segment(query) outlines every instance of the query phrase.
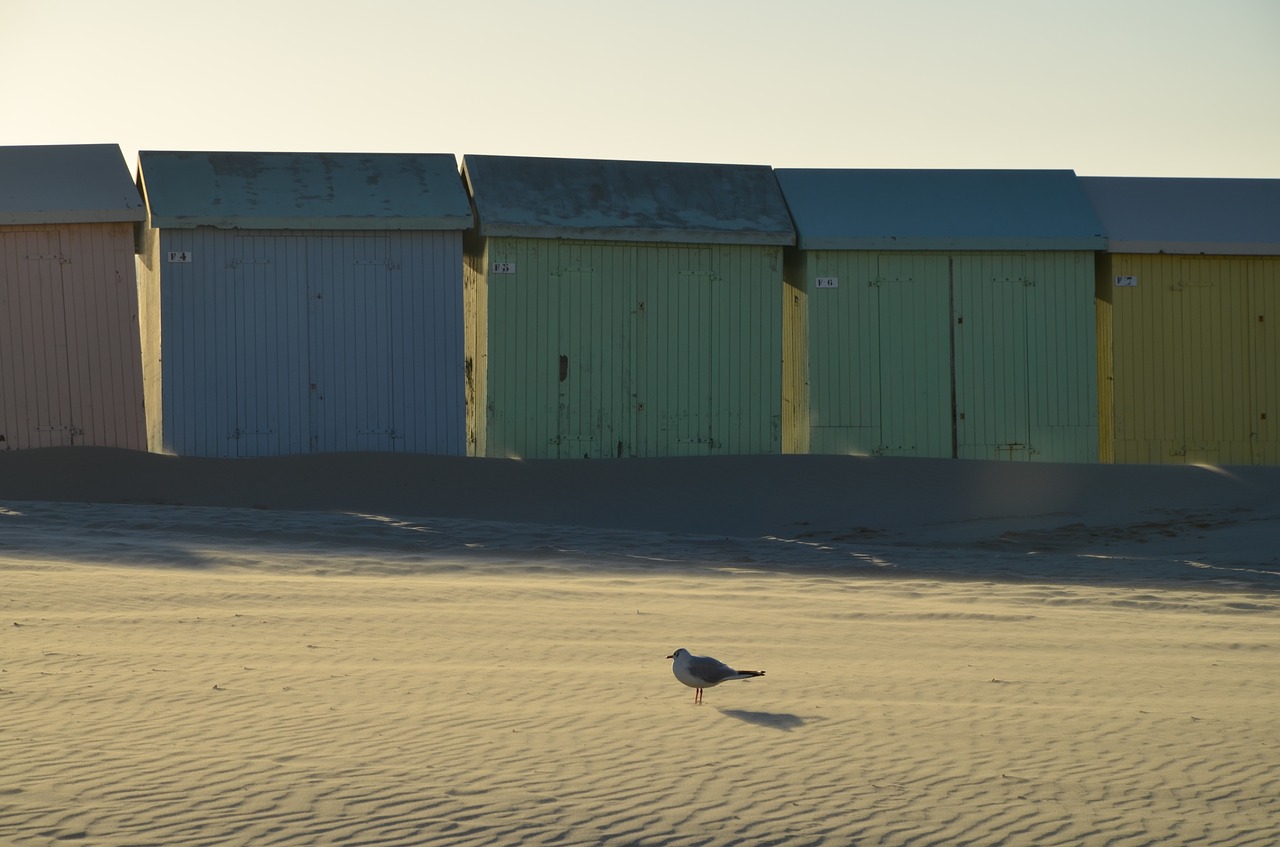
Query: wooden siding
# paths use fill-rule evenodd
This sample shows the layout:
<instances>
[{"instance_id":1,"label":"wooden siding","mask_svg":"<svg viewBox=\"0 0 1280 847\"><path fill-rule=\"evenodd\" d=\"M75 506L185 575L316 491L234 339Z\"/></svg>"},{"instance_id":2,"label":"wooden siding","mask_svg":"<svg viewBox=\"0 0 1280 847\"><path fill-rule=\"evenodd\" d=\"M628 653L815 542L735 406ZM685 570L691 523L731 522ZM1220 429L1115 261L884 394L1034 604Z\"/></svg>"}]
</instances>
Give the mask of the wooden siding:
<instances>
[{"instance_id":1,"label":"wooden siding","mask_svg":"<svg viewBox=\"0 0 1280 847\"><path fill-rule=\"evenodd\" d=\"M486 264L467 285L486 326L476 332L477 396L485 398L474 426L478 452L489 456L580 457L661 456L781 452L781 248L771 247L680 245L510 238L493 238L471 249L485 255ZM514 273L492 273L494 263L509 263Z\"/></svg>"},{"instance_id":2,"label":"wooden siding","mask_svg":"<svg viewBox=\"0 0 1280 847\"><path fill-rule=\"evenodd\" d=\"M1251 370L1253 376L1251 414L1252 462L1261 465L1280 465L1280 257L1264 260L1251 260L1249 270L1253 339Z\"/></svg>"},{"instance_id":3,"label":"wooden siding","mask_svg":"<svg viewBox=\"0 0 1280 847\"><path fill-rule=\"evenodd\" d=\"M1280 348L1276 338L1276 325L1280 320L1280 258L1117 254L1109 257L1109 279L1099 280L1100 293L1109 285L1113 346L1111 368L1116 462L1138 463L1280 464L1280 434L1276 426L1280 408ZM1115 277L1136 277L1135 285L1115 286Z\"/></svg>"},{"instance_id":4,"label":"wooden siding","mask_svg":"<svg viewBox=\"0 0 1280 847\"><path fill-rule=\"evenodd\" d=\"M472 230L464 235L463 268L464 349L466 454L470 456L484 456L487 443L487 424L489 416L487 412L489 346L488 295L488 278L485 270L488 266L487 240L477 237Z\"/></svg>"},{"instance_id":5,"label":"wooden siding","mask_svg":"<svg viewBox=\"0 0 1280 847\"><path fill-rule=\"evenodd\" d=\"M1104 253L1097 256L1095 264L1095 319L1097 342L1098 424L1099 432L1099 462L1112 463L1116 462L1115 441L1115 401L1113 369L1114 344L1113 329L1114 314L1111 294L1112 284L1110 255Z\"/></svg>"},{"instance_id":6,"label":"wooden siding","mask_svg":"<svg viewBox=\"0 0 1280 847\"><path fill-rule=\"evenodd\" d=\"M797 259L799 251L789 250L786 254L783 291L782 406L782 451L786 453L803 454L809 452L809 438L810 428L807 337L808 329L807 294L800 281L803 272Z\"/></svg>"},{"instance_id":7,"label":"wooden siding","mask_svg":"<svg viewBox=\"0 0 1280 847\"><path fill-rule=\"evenodd\" d=\"M1096 461L1098 451L1093 254L1073 251L1019 252L811 251L801 265L808 294L810 452L1055 461ZM818 277L830 282L818 289Z\"/></svg>"},{"instance_id":8,"label":"wooden siding","mask_svg":"<svg viewBox=\"0 0 1280 847\"><path fill-rule=\"evenodd\" d=\"M146 449L132 224L117 223L0 227L0 449L79 445Z\"/></svg>"},{"instance_id":9,"label":"wooden siding","mask_svg":"<svg viewBox=\"0 0 1280 847\"><path fill-rule=\"evenodd\" d=\"M148 343L148 350L161 349L162 450L184 455L251 456L371 450L462 455L464 451L461 237L458 232L230 231L201 227L163 230L150 259L159 269L160 340ZM190 262L168 262L170 251L188 252Z\"/></svg>"}]
</instances>

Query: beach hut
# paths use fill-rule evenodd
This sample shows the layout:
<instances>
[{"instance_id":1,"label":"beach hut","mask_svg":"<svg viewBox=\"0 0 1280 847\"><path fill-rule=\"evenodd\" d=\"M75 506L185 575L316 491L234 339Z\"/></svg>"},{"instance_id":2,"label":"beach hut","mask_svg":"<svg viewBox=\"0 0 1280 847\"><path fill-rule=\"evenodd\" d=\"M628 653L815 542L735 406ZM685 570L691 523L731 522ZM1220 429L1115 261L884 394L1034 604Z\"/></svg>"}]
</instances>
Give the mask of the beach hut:
<instances>
[{"instance_id":1,"label":"beach hut","mask_svg":"<svg viewBox=\"0 0 1280 847\"><path fill-rule=\"evenodd\" d=\"M462 171L476 212L477 228L467 245L469 436L472 451L480 455L573 458L776 453L782 451L782 367L783 247L794 242L793 228L771 169L761 166L533 158L466 155Z\"/></svg>"},{"instance_id":2,"label":"beach hut","mask_svg":"<svg viewBox=\"0 0 1280 847\"><path fill-rule=\"evenodd\" d=\"M797 429L807 452L1081 462L1099 459L1094 253L1105 245L1101 227L1072 171L779 169L776 173L796 223L798 246L788 256L788 279L805 303L794 315L804 326L791 336L805 340L793 362L807 398Z\"/></svg>"},{"instance_id":3,"label":"beach hut","mask_svg":"<svg viewBox=\"0 0 1280 847\"><path fill-rule=\"evenodd\" d=\"M87 145L0 147L0 450L55 446L88 445L146 449L133 229L144 217L143 206L119 147L111 143Z\"/></svg>"},{"instance_id":4,"label":"beach hut","mask_svg":"<svg viewBox=\"0 0 1280 847\"><path fill-rule=\"evenodd\" d=\"M149 213L140 252L146 383L151 449L183 455L229 457L355 451L461 454L465 451L461 234L473 222L454 156L447 154L143 152L139 155L138 180Z\"/></svg>"},{"instance_id":5,"label":"beach hut","mask_svg":"<svg viewBox=\"0 0 1280 847\"><path fill-rule=\"evenodd\" d=\"M1106 310L1101 327L1105 350L1102 414L1116 462L1151 463L1280 464L1280 180L1084 177L1081 181L1105 227L1110 245L1098 264L1098 295Z\"/></svg>"}]
</instances>

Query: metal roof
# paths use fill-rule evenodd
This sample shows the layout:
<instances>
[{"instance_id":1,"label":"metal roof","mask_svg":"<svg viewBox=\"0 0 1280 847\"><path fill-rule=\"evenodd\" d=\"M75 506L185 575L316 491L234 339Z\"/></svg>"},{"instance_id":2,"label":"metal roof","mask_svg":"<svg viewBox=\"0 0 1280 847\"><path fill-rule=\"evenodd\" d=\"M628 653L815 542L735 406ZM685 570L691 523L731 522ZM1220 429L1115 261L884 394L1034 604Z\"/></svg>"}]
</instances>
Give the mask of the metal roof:
<instances>
[{"instance_id":1,"label":"metal roof","mask_svg":"<svg viewBox=\"0 0 1280 847\"><path fill-rule=\"evenodd\" d=\"M114 144L89 144L85 145L64 145L0 147L0 225L68 223L133 222L145 219L145 210L120 148Z\"/></svg>"},{"instance_id":2,"label":"metal roof","mask_svg":"<svg viewBox=\"0 0 1280 847\"><path fill-rule=\"evenodd\" d=\"M1107 231L1111 252L1248 255L1280 255L1280 179L1081 177L1081 181Z\"/></svg>"},{"instance_id":3,"label":"metal roof","mask_svg":"<svg viewBox=\"0 0 1280 847\"><path fill-rule=\"evenodd\" d=\"M463 230L473 225L471 211L453 154L278 153L142 151L139 155L139 176L154 228L193 228L197 226L252 229Z\"/></svg>"},{"instance_id":4,"label":"metal roof","mask_svg":"<svg viewBox=\"0 0 1280 847\"><path fill-rule=\"evenodd\" d=\"M605 240L774 245L794 244L794 228L772 170L766 166L468 155L463 158L463 174L475 205L480 235Z\"/></svg>"},{"instance_id":5,"label":"metal roof","mask_svg":"<svg viewBox=\"0 0 1280 847\"><path fill-rule=\"evenodd\" d=\"M913 250L1097 250L1106 247L1103 229L1072 170L946 170L780 169L775 172L796 224L799 246L804 249Z\"/></svg>"}]
</instances>

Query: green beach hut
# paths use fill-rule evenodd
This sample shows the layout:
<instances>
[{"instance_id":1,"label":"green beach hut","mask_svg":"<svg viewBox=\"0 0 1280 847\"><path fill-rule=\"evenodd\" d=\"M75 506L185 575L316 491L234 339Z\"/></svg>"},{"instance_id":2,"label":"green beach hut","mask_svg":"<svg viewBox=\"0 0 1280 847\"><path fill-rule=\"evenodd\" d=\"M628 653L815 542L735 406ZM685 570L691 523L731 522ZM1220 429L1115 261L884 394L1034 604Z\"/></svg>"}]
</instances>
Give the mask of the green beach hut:
<instances>
[{"instance_id":1,"label":"green beach hut","mask_svg":"<svg viewBox=\"0 0 1280 847\"><path fill-rule=\"evenodd\" d=\"M464 246L469 453L532 458L578 458L777 453L782 450L782 366L783 248L794 243L794 229L770 167L754 166L467 155L462 170L477 224Z\"/></svg>"},{"instance_id":2,"label":"green beach hut","mask_svg":"<svg viewBox=\"0 0 1280 847\"><path fill-rule=\"evenodd\" d=\"M796 354L788 359L789 379L802 397L794 424L797 449L808 452L1073 462L1096 462L1099 454L1094 253L1105 246L1102 228L1072 171L779 169L776 173L794 219L799 242L788 258L787 279L804 304L792 312L788 338L796 339Z\"/></svg>"}]
</instances>

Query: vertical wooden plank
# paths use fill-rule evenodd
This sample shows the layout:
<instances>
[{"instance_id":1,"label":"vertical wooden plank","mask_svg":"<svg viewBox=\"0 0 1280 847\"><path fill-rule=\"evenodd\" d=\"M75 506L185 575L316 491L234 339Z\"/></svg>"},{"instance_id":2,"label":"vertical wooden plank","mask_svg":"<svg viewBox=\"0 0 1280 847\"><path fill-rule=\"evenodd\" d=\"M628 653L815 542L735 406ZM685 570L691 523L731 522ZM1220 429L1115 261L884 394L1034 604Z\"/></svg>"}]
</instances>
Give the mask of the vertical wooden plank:
<instances>
[{"instance_id":1,"label":"vertical wooden plank","mask_svg":"<svg viewBox=\"0 0 1280 847\"><path fill-rule=\"evenodd\" d=\"M20 342L22 318L20 311L22 275L19 268L25 269L23 238L16 231L0 230L0 450L21 449L26 439L26 424L19 410L25 409L23 379L24 350Z\"/></svg>"},{"instance_id":2,"label":"vertical wooden plank","mask_svg":"<svg viewBox=\"0 0 1280 847\"><path fill-rule=\"evenodd\" d=\"M8 316L4 339L0 339L0 353L5 361L4 385L0 389L0 418L5 420L3 449L21 449L71 444L71 422L66 419L67 328L61 317L63 305L59 235L57 230L16 229L0 233L0 253L4 258L1 294Z\"/></svg>"},{"instance_id":3,"label":"vertical wooden plank","mask_svg":"<svg viewBox=\"0 0 1280 847\"><path fill-rule=\"evenodd\" d=\"M488 261L514 264L515 273L494 274L487 268L488 280L490 357L488 366L489 396L489 455L540 458L555 456L558 385L559 293L551 271L560 267L559 244L528 239L503 238L490 240Z\"/></svg>"},{"instance_id":4,"label":"vertical wooden plank","mask_svg":"<svg viewBox=\"0 0 1280 847\"><path fill-rule=\"evenodd\" d=\"M879 438L874 452L878 454L929 457L951 457L951 380L949 308L949 272L947 256L934 253L905 253L901 254L880 254L877 261L879 364L878 374Z\"/></svg>"},{"instance_id":5,"label":"vertical wooden plank","mask_svg":"<svg viewBox=\"0 0 1280 847\"><path fill-rule=\"evenodd\" d=\"M430 360L434 390L429 401L435 410L435 423L431 430L437 435L431 441L429 451L447 455L466 455L465 347L463 310L462 249L462 233L457 231L435 232L426 237L427 249L434 263L428 290L430 296L423 319L436 328L434 354Z\"/></svg>"},{"instance_id":6,"label":"vertical wooden plank","mask_svg":"<svg viewBox=\"0 0 1280 847\"><path fill-rule=\"evenodd\" d=\"M812 254L810 271L804 282L808 288L810 449L818 453L874 453L881 448L881 300L883 292L877 255L863 251L817 251ZM818 288L817 279L826 281Z\"/></svg>"},{"instance_id":7,"label":"vertical wooden plank","mask_svg":"<svg viewBox=\"0 0 1280 847\"><path fill-rule=\"evenodd\" d=\"M464 387L466 454L470 456L488 456L488 378L490 317L487 290L488 239L482 239L471 232L463 236L462 256L463 270L462 328L464 337Z\"/></svg>"},{"instance_id":8,"label":"vertical wooden plank","mask_svg":"<svg viewBox=\"0 0 1280 847\"><path fill-rule=\"evenodd\" d=\"M708 454L717 448L718 428L727 424L725 411L715 414L715 391L727 396L733 392L733 374L727 367L720 370L721 385L713 389L713 371L718 351L733 340L713 319L713 278L710 249L702 247L665 246L643 248L637 255L641 287L635 296L645 305L637 322L637 344L645 356L637 370L638 396L647 430L638 455L659 456Z\"/></svg>"},{"instance_id":9,"label":"vertical wooden plank","mask_svg":"<svg viewBox=\"0 0 1280 847\"><path fill-rule=\"evenodd\" d=\"M1024 460L1029 458L1030 441L1027 358L1027 315L1030 281L1025 278L1022 255L984 253L953 256L954 287L956 308L955 324L958 452L959 458L1008 459Z\"/></svg>"},{"instance_id":10,"label":"vertical wooden plank","mask_svg":"<svg viewBox=\"0 0 1280 847\"><path fill-rule=\"evenodd\" d=\"M1103 463L1113 463L1117 462L1116 438L1114 304L1113 285L1114 267L1111 254L1103 253L1098 255L1095 267L1095 308L1097 359L1097 387L1098 407L1097 418L1099 429L1099 461Z\"/></svg>"},{"instance_id":11,"label":"vertical wooden plank","mask_svg":"<svg viewBox=\"0 0 1280 847\"><path fill-rule=\"evenodd\" d=\"M66 377L71 371L71 328L65 324L66 298L62 265L66 259L60 230L50 231L48 240L41 243L41 253L28 256L29 265L37 267L39 285L32 292L36 309L31 338L40 355L33 359L37 422L36 443L42 446L60 446L74 444L73 433L78 424L72 418L70 406L70 385Z\"/></svg>"},{"instance_id":12,"label":"vertical wooden plank","mask_svg":"<svg viewBox=\"0 0 1280 847\"><path fill-rule=\"evenodd\" d=\"M1088 253L1048 251L1024 254L1027 289L1027 330L1029 459L1043 461L1090 462L1097 460L1097 329L1094 303L1094 276Z\"/></svg>"},{"instance_id":13,"label":"vertical wooden plank","mask_svg":"<svg viewBox=\"0 0 1280 847\"><path fill-rule=\"evenodd\" d=\"M1251 460L1253 464L1280 465L1280 257L1252 257L1247 259L1250 300L1249 322L1251 329L1251 357L1253 379L1250 414Z\"/></svg>"},{"instance_id":14,"label":"vertical wooden plank","mask_svg":"<svg viewBox=\"0 0 1280 847\"><path fill-rule=\"evenodd\" d=\"M808 308L808 287L806 281L810 273L810 263L804 251L787 247L785 255L782 297L783 330L782 347L782 452L789 454L805 454L811 451L810 425L809 359L806 341L809 335Z\"/></svg>"},{"instance_id":15,"label":"vertical wooden plank","mask_svg":"<svg viewBox=\"0 0 1280 847\"><path fill-rule=\"evenodd\" d=\"M0 390L0 418L6 419L3 449L20 449L70 444L69 431L65 430L58 398L58 374L65 372L65 352L59 349L65 342L65 329L54 320L61 301L58 230L15 229L0 233L0 255L4 256L2 297L9 317L0 347L5 363L4 385Z\"/></svg>"},{"instance_id":16,"label":"vertical wooden plank","mask_svg":"<svg viewBox=\"0 0 1280 847\"><path fill-rule=\"evenodd\" d=\"M73 443L143 449L143 406L141 394L140 349L137 322L137 302L131 228L127 223L67 225L64 230L62 271L68 351L69 415L74 422Z\"/></svg>"},{"instance_id":17,"label":"vertical wooden plank","mask_svg":"<svg viewBox=\"0 0 1280 847\"><path fill-rule=\"evenodd\" d=\"M171 452L163 438L163 388L161 365L162 330L160 308L159 251L159 235L149 225L143 228L138 259L136 264L138 277L138 313L143 401L145 413L145 427L146 449L152 452Z\"/></svg>"},{"instance_id":18,"label":"vertical wooden plank","mask_svg":"<svg viewBox=\"0 0 1280 847\"><path fill-rule=\"evenodd\" d=\"M354 233L333 233L315 239L332 249L332 260L318 269L308 268L308 275L316 289L316 330L310 333L309 359L318 360L316 403L322 408L320 430L316 433L317 449L323 452L363 450L380 451L399 449L397 442L406 423L396 419L395 352L398 342L393 326L398 283L392 279L388 237ZM330 255L327 249L321 252L323 264ZM407 311L408 303L400 302L401 311Z\"/></svg>"},{"instance_id":19,"label":"vertical wooden plank","mask_svg":"<svg viewBox=\"0 0 1280 847\"><path fill-rule=\"evenodd\" d=\"M774 246L742 246L732 248L741 261L753 269L745 273L752 280L749 318L737 325L749 333L740 346L741 356L735 360L750 364L751 370L742 372L742 388L749 397L745 407L749 411L740 418L743 430L738 452L761 453L778 453L782 451L782 372L783 318L779 293L782 287L783 259L782 248Z\"/></svg>"}]
</instances>

